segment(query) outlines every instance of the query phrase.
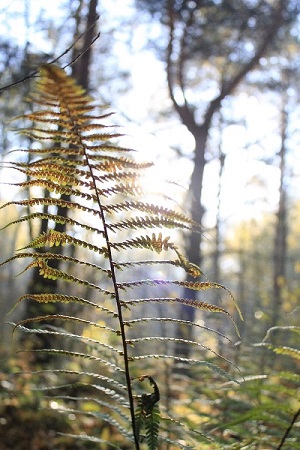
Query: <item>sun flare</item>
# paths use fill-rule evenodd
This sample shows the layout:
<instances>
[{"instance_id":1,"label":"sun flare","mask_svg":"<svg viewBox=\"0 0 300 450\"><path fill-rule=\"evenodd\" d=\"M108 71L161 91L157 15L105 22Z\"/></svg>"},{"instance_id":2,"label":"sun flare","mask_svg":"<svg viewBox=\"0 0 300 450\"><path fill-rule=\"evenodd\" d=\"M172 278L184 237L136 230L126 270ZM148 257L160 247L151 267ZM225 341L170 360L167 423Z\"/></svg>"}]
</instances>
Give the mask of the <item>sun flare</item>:
<instances>
[{"instance_id":1,"label":"sun flare","mask_svg":"<svg viewBox=\"0 0 300 450\"><path fill-rule=\"evenodd\" d=\"M166 172L165 168L159 168L154 165L154 166L146 170L144 174L141 176L140 183L145 195L153 201L158 202L164 206L174 206L174 204L180 206L183 204L184 200L187 190L181 183L174 178L166 177Z\"/></svg>"}]
</instances>

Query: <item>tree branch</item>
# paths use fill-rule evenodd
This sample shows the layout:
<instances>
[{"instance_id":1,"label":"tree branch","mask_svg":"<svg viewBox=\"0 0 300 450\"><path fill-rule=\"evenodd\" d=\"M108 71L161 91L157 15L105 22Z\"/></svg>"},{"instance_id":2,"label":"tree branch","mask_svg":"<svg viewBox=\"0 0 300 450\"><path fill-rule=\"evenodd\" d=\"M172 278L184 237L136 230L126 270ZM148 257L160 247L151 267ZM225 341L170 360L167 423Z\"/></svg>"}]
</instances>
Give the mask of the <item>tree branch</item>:
<instances>
[{"instance_id":1,"label":"tree branch","mask_svg":"<svg viewBox=\"0 0 300 450\"><path fill-rule=\"evenodd\" d=\"M280 450L283 446L293 426L300 415L300 408L294 415L291 422L284 435L278 447L277 446L277 450Z\"/></svg>"},{"instance_id":2,"label":"tree branch","mask_svg":"<svg viewBox=\"0 0 300 450\"><path fill-rule=\"evenodd\" d=\"M91 28L95 26L96 23L99 18L97 15L95 22L91 25L89 29L80 34L72 43L72 44L57 57L49 61L47 64L54 64L71 51L75 46L78 41L89 32ZM0 88L0 93L5 90L11 88L31 79L37 76L39 72L40 68L39 68L24 77L20 79L15 82L8 84ZM89 49L100 36L100 31L88 45L89 46L85 48L74 57L71 62L67 64L63 67L64 69L75 63L85 52L89 50Z\"/></svg>"},{"instance_id":3,"label":"tree branch","mask_svg":"<svg viewBox=\"0 0 300 450\"><path fill-rule=\"evenodd\" d=\"M173 78L174 74L172 73L174 65L172 58L174 50L173 46L175 37L174 36L174 31L175 27L174 20L174 13L172 7L172 0L168 0L168 8L169 30L169 39L167 49L167 81L169 93L171 99L173 103L175 109L181 119L182 123L189 127L197 127L193 113L189 107L184 95L184 90L183 92L184 85L181 71L180 82L179 84L181 88L182 94L185 100L184 104L182 105L179 104L175 97L174 88L176 83ZM181 60L181 64L183 63ZM181 52L182 54L182 47Z\"/></svg>"},{"instance_id":4,"label":"tree branch","mask_svg":"<svg viewBox=\"0 0 300 450\"><path fill-rule=\"evenodd\" d=\"M76 56L76 49L74 46L73 52L74 56L72 64L72 75L77 81L84 89L88 90L89 80L89 74L91 55L91 45L95 42L96 28L96 24L99 17L97 14L97 4L98 0L90 0L88 13L86 21L85 31L82 47L83 51L80 55L80 57L78 53ZM81 56L80 62L78 61Z\"/></svg>"},{"instance_id":5,"label":"tree branch","mask_svg":"<svg viewBox=\"0 0 300 450\"><path fill-rule=\"evenodd\" d=\"M186 55L185 48L186 48L188 29L193 25L194 21L194 11L196 7L196 3L194 8L189 10L189 15L187 20L186 21L180 42L179 58L178 67L178 83L182 93L184 101L184 105L188 110L188 103L185 94L185 79L184 75L185 71Z\"/></svg>"},{"instance_id":6,"label":"tree branch","mask_svg":"<svg viewBox=\"0 0 300 450\"><path fill-rule=\"evenodd\" d=\"M215 112L220 106L223 99L227 96L231 94L238 85L244 78L258 63L260 59L264 54L268 46L277 33L284 19L283 17L283 13L286 6L286 0L280 0L278 6L277 10L273 13L273 22L271 26L267 28L267 31L262 41L258 47L256 52L249 62L243 66L239 72L228 82L224 82L222 86L220 95L211 102L205 116L204 122L210 123L212 117Z\"/></svg>"}]
</instances>

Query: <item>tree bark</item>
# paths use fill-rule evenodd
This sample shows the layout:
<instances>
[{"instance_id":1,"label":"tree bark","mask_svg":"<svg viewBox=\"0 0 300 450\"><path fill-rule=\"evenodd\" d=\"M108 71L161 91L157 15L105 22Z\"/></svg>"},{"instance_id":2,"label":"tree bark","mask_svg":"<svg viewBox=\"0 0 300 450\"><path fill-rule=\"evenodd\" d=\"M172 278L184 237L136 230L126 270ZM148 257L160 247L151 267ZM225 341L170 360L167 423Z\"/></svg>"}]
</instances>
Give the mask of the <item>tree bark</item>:
<instances>
[{"instance_id":1,"label":"tree bark","mask_svg":"<svg viewBox=\"0 0 300 450\"><path fill-rule=\"evenodd\" d=\"M286 91L284 91L282 100L281 123L281 147L279 153L280 163L279 161L280 176L279 197L278 208L276 218L273 257L273 295L271 321L270 326L273 327L279 325L279 320L281 316L283 299L283 293L285 280L286 270L287 244L287 235L288 231L287 222L287 196L285 183L286 163L286 139L288 119L287 106L288 101ZM276 333L271 334L275 340L276 337Z\"/></svg>"},{"instance_id":2,"label":"tree bark","mask_svg":"<svg viewBox=\"0 0 300 450\"><path fill-rule=\"evenodd\" d=\"M194 135L196 142L194 156L193 160L194 164L188 194L191 214L191 218L196 222L202 224L204 211L201 201L202 196L203 178L205 163L205 152L208 135L208 128L206 125L197 127ZM188 260L196 265L201 267L201 259L202 255L200 251L202 239L202 234L191 232L187 238L186 245L186 252ZM185 305L181 305L179 315L182 320L193 322L195 319L195 310ZM181 339L191 340L192 334L190 327L184 327L179 325L177 329L176 336ZM190 351L189 346L182 343L177 343L175 351L177 356L188 358ZM195 300L197 299L197 291L191 290L185 288L183 292L183 297ZM193 277L187 276L186 281L195 281Z\"/></svg>"},{"instance_id":3,"label":"tree bark","mask_svg":"<svg viewBox=\"0 0 300 450\"><path fill-rule=\"evenodd\" d=\"M89 81L90 72L92 49L91 45L96 34L96 22L98 17L97 12L97 6L98 0L89 0L89 7L85 25L85 32L83 40L80 51L84 51L80 58L76 60L72 67L72 75L75 80L87 91L89 90L90 79ZM73 54L73 59L75 59L78 51L75 46ZM77 21L77 27L79 27L82 20L82 16L80 16Z\"/></svg>"}]
</instances>

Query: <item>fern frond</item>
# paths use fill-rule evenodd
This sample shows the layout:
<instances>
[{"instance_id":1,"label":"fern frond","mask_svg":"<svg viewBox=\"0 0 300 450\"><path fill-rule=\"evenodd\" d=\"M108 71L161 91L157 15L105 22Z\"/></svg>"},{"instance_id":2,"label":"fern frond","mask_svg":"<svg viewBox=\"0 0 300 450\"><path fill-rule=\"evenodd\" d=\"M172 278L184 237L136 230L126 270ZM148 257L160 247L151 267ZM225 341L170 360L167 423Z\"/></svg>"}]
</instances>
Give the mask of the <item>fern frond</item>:
<instances>
[{"instance_id":1,"label":"fern frond","mask_svg":"<svg viewBox=\"0 0 300 450\"><path fill-rule=\"evenodd\" d=\"M278 376L283 379L289 380L300 383L300 374L295 373L291 372L279 372Z\"/></svg>"},{"instance_id":2,"label":"fern frond","mask_svg":"<svg viewBox=\"0 0 300 450\"><path fill-rule=\"evenodd\" d=\"M168 242L171 237L167 236L163 239L161 233L157 236L153 232L152 236L142 236L132 239L121 242L113 243L111 247L119 251L123 250L135 248L139 248L152 250L158 253L160 253L164 250L175 248L173 244Z\"/></svg>"},{"instance_id":3,"label":"fern frond","mask_svg":"<svg viewBox=\"0 0 300 450\"><path fill-rule=\"evenodd\" d=\"M260 347L265 347L273 351L274 353L282 355L286 355L296 359L299 360L300 360L300 350L295 348L293 348L286 346L277 346L267 343L262 343L258 344L254 344L255 346Z\"/></svg>"},{"instance_id":4,"label":"fern frond","mask_svg":"<svg viewBox=\"0 0 300 450\"><path fill-rule=\"evenodd\" d=\"M141 431L145 428L146 435L145 437L149 450L156 450L158 447L158 438L160 415L159 409L157 403L160 399L160 395L158 387L155 381L150 376L146 375L139 378L142 382L145 378L149 379L150 386L153 386L153 394L143 394L139 399L135 415L135 420L136 432L139 439L142 443L141 436Z\"/></svg>"},{"instance_id":5,"label":"fern frond","mask_svg":"<svg viewBox=\"0 0 300 450\"><path fill-rule=\"evenodd\" d=\"M241 320L243 320L243 317L240 309L234 297L230 291L224 286L218 283L212 282L186 282L176 281L175 284L194 290L201 291L214 288L217 289L221 289L226 291L233 303L238 313Z\"/></svg>"},{"instance_id":6,"label":"fern frond","mask_svg":"<svg viewBox=\"0 0 300 450\"><path fill-rule=\"evenodd\" d=\"M234 345L232 341L230 340L228 336L225 335L219 331L213 329L202 324L197 323L185 320L178 319L166 317L145 317L137 319L133 319L123 322L128 326L133 326L137 324L141 324L149 322L167 322L177 324L181 324L202 329L211 332L209 333L214 333L226 340L232 345Z\"/></svg>"},{"instance_id":7,"label":"fern frond","mask_svg":"<svg viewBox=\"0 0 300 450\"><path fill-rule=\"evenodd\" d=\"M24 222L30 221L34 219L47 220L52 220L56 223L61 224L67 224L71 226L77 226L93 233L103 235L103 231L99 229L83 223L75 220L71 218L58 215L54 214L51 214L43 212L37 212L21 217L17 220L10 222L1 228L0 227L0 231L5 229L10 226Z\"/></svg>"},{"instance_id":8,"label":"fern frond","mask_svg":"<svg viewBox=\"0 0 300 450\"><path fill-rule=\"evenodd\" d=\"M232 341L222 333L202 323L168 317L147 317L142 310L143 305L154 304L164 308L164 316L171 303L188 306L204 313L218 313L231 320L238 333L237 326L231 314L223 307L189 297L189 290L202 292L212 289L220 289L229 295L240 315L240 311L231 293L222 284L198 280L203 274L198 266L189 262L171 237L170 230L188 230L199 234L202 228L179 209L166 207L164 192L160 192L158 204L152 203L153 196L148 196L142 178L144 171L154 164L150 162L137 162L130 150L117 144L123 134L104 121L111 113L98 114L89 96L62 70L52 65L42 67L35 91L31 97L37 109L18 118L33 125L17 132L39 143L27 149L19 149L21 157L18 162L16 150L10 151L15 155L3 164L16 175L15 187L21 190L22 196L0 205L0 211L12 206L22 210L22 216L4 225L1 229L20 224L30 224L30 236L15 255L0 263L0 267L29 258L29 262L21 273L39 275L39 282L30 283L29 293L21 295L10 312L25 301L31 307L33 312L13 325L13 336L17 329L43 343L36 348L34 341L24 348L21 341L19 352L31 352L32 356L59 359L57 367L30 372L50 380L50 385L37 386L36 389L56 399L62 412L89 415L113 430L111 446L116 448L113 435L118 435L118 442L124 439L136 450L141 450L142 440L150 450L156 450L161 445L172 448L193 449L204 437L200 431L188 431L185 419L179 420L169 412L162 419L159 411L164 409L166 391L172 388L172 373L168 375L168 388L163 370L178 363L200 366L232 381L234 377L223 368L199 357L199 353L210 354L226 366L237 367L205 342L176 336L176 326L204 331L223 339L232 345ZM172 270L171 280L154 271L168 265L169 270L181 268L194 282L176 280ZM176 343L190 346L195 351L190 358L183 358L175 352ZM153 392L141 394L135 380L148 380ZM77 437L100 445L107 442L97 437ZM167 326L164 333L150 333L154 324ZM137 299L127 299L128 290L138 290ZM155 296L151 292L164 286L164 296ZM153 375L142 375L145 365L153 371ZM160 349L153 351L147 346L159 343ZM69 403L76 399L77 407L71 408ZM134 347L143 349L142 354L135 353ZM145 334L143 328L147 323L150 331ZM172 425L170 431L166 426L167 422ZM92 410L84 410L92 403ZM185 438L180 439L183 429Z\"/></svg>"},{"instance_id":9,"label":"fern frond","mask_svg":"<svg viewBox=\"0 0 300 450\"><path fill-rule=\"evenodd\" d=\"M70 235L64 232L57 231L49 228L49 231L43 233L34 239L28 244L17 251L24 250L30 248L55 247L62 246L69 244L76 246L80 246L84 248L87 248L92 251L100 254L107 255L107 249L98 247L87 242L82 240L77 239Z\"/></svg>"},{"instance_id":10,"label":"fern frond","mask_svg":"<svg viewBox=\"0 0 300 450\"><path fill-rule=\"evenodd\" d=\"M62 395L58 396L59 395L55 396L56 401L57 400L71 401L84 402L89 402L94 403L98 406L106 408L111 409L112 412L117 413L118 416L126 422L128 421L128 416L124 413L122 409L117 406L111 405L111 403L105 402L106 401L96 399L92 397L75 397L66 395ZM71 411L79 413L82 413L82 411L72 409L72 410L63 409L63 411L67 412L71 412ZM111 419L110 424L114 420L112 416L111 417L110 415ZM125 435L126 433L129 437L130 436L126 429ZM97 413L93 413L97 415L100 413L98 412ZM54 397L50 397L51 399Z\"/></svg>"},{"instance_id":11,"label":"fern frond","mask_svg":"<svg viewBox=\"0 0 300 450\"><path fill-rule=\"evenodd\" d=\"M62 408L61 411L67 413L79 414L82 415L91 416L95 418L100 419L108 425L112 426L118 431L125 437L131 441L132 441L132 437L125 427L123 427L118 420L117 420L110 414L98 412L90 411L84 411L81 409ZM111 409L116 411L116 409L110 406ZM128 417L127 420L128 422Z\"/></svg>"},{"instance_id":12,"label":"fern frond","mask_svg":"<svg viewBox=\"0 0 300 450\"><path fill-rule=\"evenodd\" d=\"M97 384L82 382L78 382L76 383L72 383L60 385L44 387L40 387L36 388L37 391L46 392L50 392L62 390L64 393L69 388L90 388L95 391L105 395L111 399L118 401L118 404L123 406L129 409L129 404L125 397L119 394L116 390L105 387L101 385ZM106 379L109 380L109 378Z\"/></svg>"},{"instance_id":13,"label":"fern frond","mask_svg":"<svg viewBox=\"0 0 300 450\"><path fill-rule=\"evenodd\" d=\"M196 346L201 348L207 351L212 353L216 356L235 368L235 369L239 370L239 368L231 361L227 359L215 351L211 348L199 342L180 338L161 336L150 336L152 337L131 338L127 340L127 344L134 346L137 344L145 342L151 342L156 341L164 343L168 342L175 343L181 343L186 344L190 346Z\"/></svg>"},{"instance_id":14,"label":"fern frond","mask_svg":"<svg viewBox=\"0 0 300 450\"><path fill-rule=\"evenodd\" d=\"M176 361L182 363L187 363L191 365L199 366L203 366L208 368L230 381L238 383L235 377L234 377L227 371L218 366L207 361L190 358L186 358L178 356L162 354L148 354L144 355L136 356L131 357L133 361L138 361L150 359L159 360L167 360Z\"/></svg>"},{"instance_id":15,"label":"fern frond","mask_svg":"<svg viewBox=\"0 0 300 450\"><path fill-rule=\"evenodd\" d=\"M191 307L198 308L196 309L212 312L227 314L233 321L233 319L229 312L222 308L218 306L204 302L184 298L168 297L164 298L160 297L161 298L148 298L138 299L126 300L124 303L132 306L143 303L153 303L151 302L160 303L167 302L184 304ZM148 285L161 285L166 283L152 283L153 280L149 280ZM142 285L147 285L146 283Z\"/></svg>"},{"instance_id":16,"label":"fern frond","mask_svg":"<svg viewBox=\"0 0 300 450\"><path fill-rule=\"evenodd\" d=\"M225 309L215 305L204 302L189 299L185 298L179 298L173 297L167 298L152 298L136 299L128 300L121 303L123 304L133 306L143 303L164 303L164 302L185 304L185 305L205 311L216 313L221 313L226 315L230 318L234 325L237 334L240 338L240 334L236 323L234 319L230 313ZM160 285L169 284L167 281L165 284L163 279L161 283L159 279L159 283L155 284L155 280L153 284L151 279L148 285L153 285L159 286ZM142 285L147 285L146 283Z\"/></svg>"},{"instance_id":17,"label":"fern frond","mask_svg":"<svg viewBox=\"0 0 300 450\"><path fill-rule=\"evenodd\" d=\"M42 258L38 258L29 264L22 272L22 273L30 269L35 267L39 269L39 273L44 279L55 280L61 280L69 283L73 282L79 285L94 289L112 298L114 297L114 292L104 289L99 286L84 279L79 278L71 275L58 269L49 266L47 260Z\"/></svg>"},{"instance_id":18,"label":"fern frond","mask_svg":"<svg viewBox=\"0 0 300 450\"><path fill-rule=\"evenodd\" d=\"M61 314L52 314L50 315L37 316L33 318L24 319L15 324L14 327L13 332L19 327L28 324L38 322L45 322L54 320L67 321L74 322L74 323L78 322L78 323L86 325L105 330L120 336L119 330L114 329L110 327L84 319L72 316L69 316Z\"/></svg>"},{"instance_id":19,"label":"fern frond","mask_svg":"<svg viewBox=\"0 0 300 450\"><path fill-rule=\"evenodd\" d=\"M208 282L183 282L175 280L153 279L146 279L142 280L137 280L128 282L120 283L120 288L124 289L129 288L133 288L139 286L144 286L148 285L150 286L173 285L177 285L185 287L192 290L203 291L210 289L214 287L221 288L221 286L217 284Z\"/></svg>"},{"instance_id":20,"label":"fern frond","mask_svg":"<svg viewBox=\"0 0 300 450\"><path fill-rule=\"evenodd\" d=\"M122 450L120 446L104 439L99 438L92 436L84 435L80 434L64 433L59 432L61 433L56 433L59 435L65 437L69 437L75 440L76 441L82 441L83 443L88 442L86 443L100 444L106 446L108 445L114 449L121 450Z\"/></svg>"},{"instance_id":21,"label":"fern frond","mask_svg":"<svg viewBox=\"0 0 300 450\"><path fill-rule=\"evenodd\" d=\"M113 385L117 388L122 391L127 389L126 385L122 384L115 379L96 373L86 371L82 371L66 369L42 369L44 370L39 370L27 372L21 372L29 375L39 375L44 374L42 375L48 374L50 375L54 373L71 375L78 379L78 377L92 378L99 381L104 382L108 384ZM47 330L35 329L37 330L21 327L24 331L30 333L34 333L35 331L42 332ZM128 407L129 405L124 396L123 401L124 406ZM44 387L44 391L45 390L49 390L49 387ZM43 388L39 387L39 390L42 390ZM53 388L57 390L57 386Z\"/></svg>"},{"instance_id":22,"label":"fern frond","mask_svg":"<svg viewBox=\"0 0 300 450\"><path fill-rule=\"evenodd\" d=\"M149 215L144 217L138 217L131 219L129 219L109 225L109 229L113 231L121 230L122 229L126 230L130 230L154 228L159 228L164 227L174 229L172 228L185 229L191 229L191 227L180 222L178 222L174 219L170 218L165 218L157 216L150 217Z\"/></svg>"},{"instance_id":23,"label":"fern frond","mask_svg":"<svg viewBox=\"0 0 300 450\"><path fill-rule=\"evenodd\" d=\"M180 426L185 432L189 432L189 429L186 427L180 422L173 417L167 416L163 414L161 416L161 427L167 429L173 428L178 429L177 427ZM200 436L200 440L206 442L214 442L214 439L198 430L193 429L193 434L199 438ZM185 445L182 444L177 441L172 441L174 440L164 438L165 441L169 443L174 445L178 445L178 448L187 450L194 449L195 449L195 446Z\"/></svg>"},{"instance_id":24,"label":"fern frond","mask_svg":"<svg viewBox=\"0 0 300 450\"><path fill-rule=\"evenodd\" d=\"M58 336L62 339L70 339L75 341L79 341L84 344L87 344L89 348L94 350L100 348L101 348L101 354L103 351L108 351L114 353L118 356L122 355L122 351L110 345L95 339L90 338L85 336L72 333L62 330L58 328L54 328L53 330L45 329L34 329L34 333L37 334L53 336ZM22 330L33 333L32 328L24 330ZM38 350L42 352L44 349ZM87 358L90 355L86 355Z\"/></svg>"},{"instance_id":25,"label":"fern frond","mask_svg":"<svg viewBox=\"0 0 300 450\"><path fill-rule=\"evenodd\" d=\"M71 303L75 303L86 306L89 306L93 308L98 309L114 317L118 317L117 313L101 305L95 303L86 299L74 296L68 295L48 293L41 293L39 294L26 294L20 297L11 310L6 314L8 315L12 313L14 309L19 306L17 305L25 300L32 300L42 304L49 303L63 303L67 304Z\"/></svg>"},{"instance_id":26,"label":"fern frond","mask_svg":"<svg viewBox=\"0 0 300 450\"><path fill-rule=\"evenodd\" d=\"M170 260L172 259L166 260L161 259L159 260L148 260L144 259L146 260L129 261L125 261L121 262L119 261L114 263L116 269L123 271L125 269L130 269L136 267L152 265L171 265L176 267L180 267L181 265L179 260Z\"/></svg>"},{"instance_id":27,"label":"fern frond","mask_svg":"<svg viewBox=\"0 0 300 450\"><path fill-rule=\"evenodd\" d=\"M96 195L92 195L88 193L79 191L79 190L69 188L69 187L64 184L61 185L48 180L37 179L39 180L32 180L27 182L13 183L5 183L11 185L18 186L23 188L38 187L47 189L49 192L53 192L57 194L64 195L72 195L89 201L91 200L95 202L97 199ZM105 195L106 191L110 194L110 190L104 190L103 195Z\"/></svg>"},{"instance_id":28,"label":"fern frond","mask_svg":"<svg viewBox=\"0 0 300 450\"><path fill-rule=\"evenodd\" d=\"M47 354L63 356L79 358L81 358L92 361L96 361L99 363L101 363L106 366L115 371L124 373L124 369L109 361L99 357L87 353L73 352L75 351L56 349L57 348L50 349L39 349L25 350L23 349L16 352L20 353L26 353L31 352Z\"/></svg>"},{"instance_id":29,"label":"fern frond","mask_svg":"<svg viewBox=\"0 0 300 450\"><path fill-rule=\"evenodd\" d=\"M181 222L190 224L197 229L199 229L199 225L185 215L174 210L174 211L163 206L155 205L150 203L131 200L133 201L126 201L121 203L106 205L104 209L110 213L115 212L136 210L144 212L150 214L160 215L163 217L168 217Z\"/></svg>"},{"instance_id":30,"label":"fern frond","mask_svg":"<svg viewBox=\"0 0 300 450\"><path fill-rule=\"evenodd\" d=\"M269 328L262 342L264 343L273 332L282 331L289 331L293 333L300 334L300 327L298 326L275 326L270 328Z\"/></svg>"},{"instance_id":31,"label":"fern frond","mask_svg":"<svg viewBox=\"0 0 300 450\"><path fill-rule=\"evenodd\" d=\"M46 264L48 260L58 260L66 262L70 262L76 265L81 265L92 268L103 273L108 277L111 277L111 271L95 264L65 255L57 253L43 252L45 253L33 252L21 252L23 253L18 253L12 257L0 263L0 266L7 264L17 259L30 258L34 260L45 261ZM27 270L26 267L21 273ZM37 266L39 265L32 262Z\"/></svg>"},{"instance_id":32,"label":"fern frond","mask_svg":"<svg viewBox=\"0 0 300 450\"><path fill-rule=\"evenodd\" d=\"M13 205L29 207L38 206L40 205L45 206L54 206L54 207L58 206L64 208L73 210L76 209L88 213L90 213L95 216L101 217L100 212L96 209L90 208L84 205L77 203L73 201L71 202L66 200L54 198L50 198L44 197L46 198L35 198L27 200L13 201L8 202L0 206L0 210L8 206Z\"/></svg>"}]
</instances>

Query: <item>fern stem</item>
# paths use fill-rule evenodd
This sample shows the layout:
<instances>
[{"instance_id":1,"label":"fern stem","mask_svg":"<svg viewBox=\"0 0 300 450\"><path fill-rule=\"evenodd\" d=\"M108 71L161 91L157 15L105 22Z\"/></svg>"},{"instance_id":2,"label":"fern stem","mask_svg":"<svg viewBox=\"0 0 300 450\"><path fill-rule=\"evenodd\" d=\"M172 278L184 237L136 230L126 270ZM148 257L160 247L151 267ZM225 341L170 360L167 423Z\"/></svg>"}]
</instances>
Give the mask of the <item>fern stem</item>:
<instances>
[{"instance_id":1,"label":"fern stem","mask_svg":"<svg viewBox=\"0 0 300 450\"><path fill-rule=\"evenodd\" d=\"M89 157L87 152L87 148L82 137L80 127L73 118L71 111L67 108L67 112L70 122L72 123L73 129L79 140L79 144L83 150L84 156L91 175L93 189L95 193L95 199L99 209L103 228L103 233L107 248L107 254L111 272L111 277L113 285L118 315L122 344L125 376L128 393L128 397L133 435L135 444L135 450L140 450L139 439L136 432L134 402L132 388L129 365L129 360L128 349L126 339L126 335L125 326L123 318L122 307L119 294L119 290L112 256L111 245L108 233L108 228L105 219L105 214L97 187L96 182L96 178L93 172L93 167L89 160ZM64 104L68 105L67 98Z\"/></svg>"},{"instance_id":2,"label":"fern stem","mask_svg":"<svg viewBox=\"0 0 300 450\"><path fill-rule=\"evenodd\" d=\"M108 228L105 219L105 213L97 190L96 183L91 165L83 143L82 144L84 150L87 163L91 173L94 190L96 194L98 207L99 207L103 228L108 254L108 259L110 266L111 276L114 289L116 303L121 336L122 342L124 366L125 376L128 394L128 398L130 410L132 428L135 445L135 450L140 450L139 440L136 431L134 402L132 388L129 365L128 347L127 347L125 326L123 316L122 307L119 294L119 290L116 276L115 267L113 261L110 241L108 233Z\"/></svg>"},{"instance_id":3,"label":"fern stem","mask_svg":"<svg viewBox=\"0 0 300 450\"><path fill-rule=\"evenodd\" d=\"M293 427L293 426L300 415L300 408L294 415L291 422L284 435L278 447L277 446L277 450L280 450L283 446L290 432Z\"/></svg>"}]
</instances>

